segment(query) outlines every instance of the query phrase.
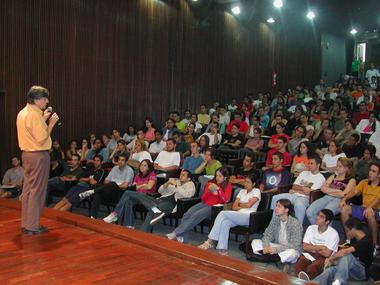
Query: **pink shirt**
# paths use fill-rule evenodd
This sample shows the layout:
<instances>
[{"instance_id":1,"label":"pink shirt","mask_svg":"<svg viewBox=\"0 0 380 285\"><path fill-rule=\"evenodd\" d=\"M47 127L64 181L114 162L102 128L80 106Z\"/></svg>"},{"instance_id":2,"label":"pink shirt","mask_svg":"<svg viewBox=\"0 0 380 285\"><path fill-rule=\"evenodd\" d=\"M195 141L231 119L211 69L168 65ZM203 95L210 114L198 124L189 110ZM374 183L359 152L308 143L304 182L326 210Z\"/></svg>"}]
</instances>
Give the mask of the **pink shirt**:
<instances>
[{"instance_id":1,"label":"pink shirt","mask_svg":"<svg viewBox=\"0 0 380 285\"><path fill-rule=\"evenodd\" d=\"M137 190L138 192L147 193L151 193L156 192L156 187L157 177L154 171L152 171L145 177L140 177L139 174L135 175L133 182L134 184L139 185L146 184L151 180L155 181L155 182L152 188L148 190L146 189L141 189Z\"/></svg>"}]
</instances>

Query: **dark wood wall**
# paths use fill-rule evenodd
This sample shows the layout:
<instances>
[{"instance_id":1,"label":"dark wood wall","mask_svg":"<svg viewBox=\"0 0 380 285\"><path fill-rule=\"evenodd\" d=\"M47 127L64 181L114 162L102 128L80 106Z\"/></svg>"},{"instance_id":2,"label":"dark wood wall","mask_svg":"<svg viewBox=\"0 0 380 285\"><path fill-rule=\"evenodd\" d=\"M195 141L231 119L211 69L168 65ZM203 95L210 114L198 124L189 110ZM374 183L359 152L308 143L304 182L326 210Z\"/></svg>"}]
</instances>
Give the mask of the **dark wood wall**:
<instances>
[{"instance_id":1,"label":"dark wood wall","mask_svg":"<svg viewBox=\"0 0 380 285\"><path fill-rule=\"evenodd\" d=\"M201 23L186 0L173 0L165 2L154 0L1 0L0 5L0 90L4 90L1 125L1 164L3 170L11 155L18 153L15 123L17 112L25 105L27 92L30 86L36 84L46 86L51 92L51 103L62 119L63 125L53 134L65 143L70 139L83 137L92 132L99 134L110 131L115 127L124 131L129 123L141 125L146 115L152 116L156 122L162 122L170 110L196 109L201 102L209 104L216 100L227 102L234 97L241 97L250 92L269 90L271 85L271 73L274 68L278 73L278 88L294 87L298 83L313 84L320 77L320 49L319 36L314 34L310 26L303 26L289 21L276 28L258 22L242 23L230 14L220 9L211 9L206 22Z\"/></svg>"}]
</instances>

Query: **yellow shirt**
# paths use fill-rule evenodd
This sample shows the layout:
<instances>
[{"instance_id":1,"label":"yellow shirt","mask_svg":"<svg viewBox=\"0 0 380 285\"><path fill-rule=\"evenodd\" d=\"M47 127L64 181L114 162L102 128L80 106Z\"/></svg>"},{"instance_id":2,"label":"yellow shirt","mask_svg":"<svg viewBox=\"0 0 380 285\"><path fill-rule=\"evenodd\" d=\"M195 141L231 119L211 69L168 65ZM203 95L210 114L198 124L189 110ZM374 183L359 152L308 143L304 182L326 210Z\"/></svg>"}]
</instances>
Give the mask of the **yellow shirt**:
<instances>
[{"instance_id":1,"label":"yellow shirt","mask_svg":"<svg viewBox=\"0 0 380 285\"><path fill-rule=\"evenodd\" d=\"M365 179L360 182L356 187L356 191L362 194L363 203L363 207L368 207L376 198L380 197L380 185L374 186L368 184L368 179ZM372 208L379 209L380 211L380 203L378 203Z\"/></svg>"},{"instance_id":2,"label":"yellow shirt","mask_svg":"<svg viewBox=\"0 0 380 285\"><path fill-rule=\"evenodd\" d=\"M202 125L208 125L210 121L210 116L207 114L198 114L197 116L198 120L198 124L199 123Z\"/></svg>"},{"instance_id":3,"label":"yellow shirt","mask_svg":"<svg viewBox=\"0 0 380 285\"><path fill-rule=\"evenodd\" d=\"M27 104L25 108L20 111L17 117L17 130L19 146L22 151L38 151L51 150L52 142L48 131L48 127L43 117L43 112L36 106L31 104Z\"/></svg>"}]
</instances>

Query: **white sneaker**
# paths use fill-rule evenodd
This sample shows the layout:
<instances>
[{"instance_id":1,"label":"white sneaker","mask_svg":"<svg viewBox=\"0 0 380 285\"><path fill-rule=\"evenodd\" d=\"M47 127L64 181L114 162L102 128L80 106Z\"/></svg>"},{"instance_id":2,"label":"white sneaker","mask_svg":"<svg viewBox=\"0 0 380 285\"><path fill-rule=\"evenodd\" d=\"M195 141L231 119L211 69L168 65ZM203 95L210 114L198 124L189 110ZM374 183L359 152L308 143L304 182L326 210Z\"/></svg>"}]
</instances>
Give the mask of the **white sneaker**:
<instances>
[{"instance_id":1,"label":"white sneaker","mask_svg":"<svg viewBox=\"0 0 380 285\"><path fill-rule=\"evenodd\" d=\"M339 280L334 280L336 281L332 282L332 285L340 285L341 284Z\"/></svg>"},{"instance_id":2,"label":"white sneaker","mask_svg":"<svg viewBox=\"0 0 380 285\"><path fill-rule=\"evenodd\" d=\"M173 232L165 235L168 239L173 240L176 238L176 234L174 234Z\"/></svg>"},{"instance_id":3,"label":"white sneaker","mask_svg":"<svg viewBox=\"0 0 380 285\"><path fill-rule=\"evenodd\" d=\"M151 208L152 212L157 214L158 213L162 213L162 211L158 208L154 206L154 207Z\"/></svg>"},{"instance_id":4,"label":"white sneaker","mask_svg":"<svg viewBox=\"0 0 380 285\"><path fill-rule=\"evenodd\" d=\"M176 236L177 241L180 243L184 243L184 238L182 236L178 236L177 238Z\"/></svg>"},{"instance_id":5,"label":"white sneaker","mask_svg":"<svg viewBox=\"0 0 380 285\"><path fill-rule=\"evenodd\" d=\"M163 212L155 214L155 217L150 221L150 225L153 225L157 223L165 214L166 213Z\"/></svg>"},{"instance_id":6,"label":"white sneaker","mask_svg":"<svg viewBox=\"0 0 380 285\"><path fill-rule=\"evenodd\" d=\"M102 220L107 223L112 223L117 221L118 220L118 216L117 216L116 212L113 212Z\"/></svg>"},{"instance_id":7,"label":"white sneaker","mask_svg":"<svg viewBox=\"0 0 380 285\"><path fill-rule=\"evenodd\" d=\"M94 194L94 190L88 190L79 194L79 197L81 201L90 196Z\"/></svg>"},{"instance_id":8,"label":"white sneaker","mask_svg":"<svg viewBox=\"0 0 380 285\"><path fill-rule=\"evenodd\" d=\"M298 278L304 281L310 281L310 278L306 272L302 271L300 271L298 275Z\"/></svg>"}]
</instances>

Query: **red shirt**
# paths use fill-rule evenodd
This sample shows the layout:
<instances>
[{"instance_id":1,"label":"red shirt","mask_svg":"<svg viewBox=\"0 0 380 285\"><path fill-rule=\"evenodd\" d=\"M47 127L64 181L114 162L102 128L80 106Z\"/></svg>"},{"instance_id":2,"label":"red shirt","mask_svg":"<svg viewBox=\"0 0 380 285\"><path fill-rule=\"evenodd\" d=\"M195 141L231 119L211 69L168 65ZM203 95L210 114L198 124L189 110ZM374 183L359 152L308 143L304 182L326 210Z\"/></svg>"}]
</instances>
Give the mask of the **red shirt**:
<instances>
[{"instance_id":1,"label":"red shirt","mask_svg":"<svg viewBox=\"0 0 380 285\"><path fill-rule=\"evenodd\" d=\"M213 193L209 191L209 187L214 182L208 182L205 187L203 193L201 197L202 202L206 204L207 205L212 206L218 204L224 204L229 202L231 198L232 190L232 184L228 183L224 190L219 186L217 192L218 190L218 195L214 195Z\"/></svg>"},{"instance_id":2,"label":"red shirt","mask_svg":"<svg viewBox=\"0 0 380 285\"><path fill-rule=\"evenodd\" d=\"M363 113L359 112L355 112L354 115L354 119L356 123L356 124L360 124L358 123L363 119L368 119L369 117L369 112L367 111Z\"/></svg>"},{"instance_id":3,"label":"red shirt","mask_svg":"<svg viewBox=\"0 0 380 285\"><path fill-rule=\"evenodd\" d=\"M267 156L266 162L266 166L272 165L273 164L272 159L274 153L279 151L275 148L272 148L272 149L268 151ZM284 152L282 153L284 158L283 161L283 166L289 166L291 164L292 160L291 156L288 152Z\"/></svg>"},{"instance_id":4,"label":"red shirt","mask_svg":"<svg viewBox=\"0 0 380 285\"><path fill-rule=\"evenodd\" d=\"M227 132L231 132L232 126L237 123L240 127L239 128L239 132L244 133L248 132L249 128L249 127L245 121L240 121L234 120L230 122L227 127Z\"/></svg>"},{"instance_id":5,"label":"red shirt","mask_svg":"<svg viewBox=\"0 0 380 285\"><path fill-rule=\"evenodd\" d=\"M134 178L134 184L138 185L147 184L151 180L155 181L155 183L151 189L141 189L137 190L138 192L147 193L151 193L156 192L156 185L157 177L154 171L151 171L147 176L142 178L137 173Z\"/></svg>"},{"instance_id":6,"label":"red shirt","mask_svg":"<svg viewBox=\"0 0 380 285\"><path fill-rule=\"evenodd\" d=\"M275 134L271 136L270 140L273 144L277 144L278 138L281 136L285 138L286 138L286 142L290 141L289 140L289 136L286 134Z\"/></svg>"}]
</instances>

